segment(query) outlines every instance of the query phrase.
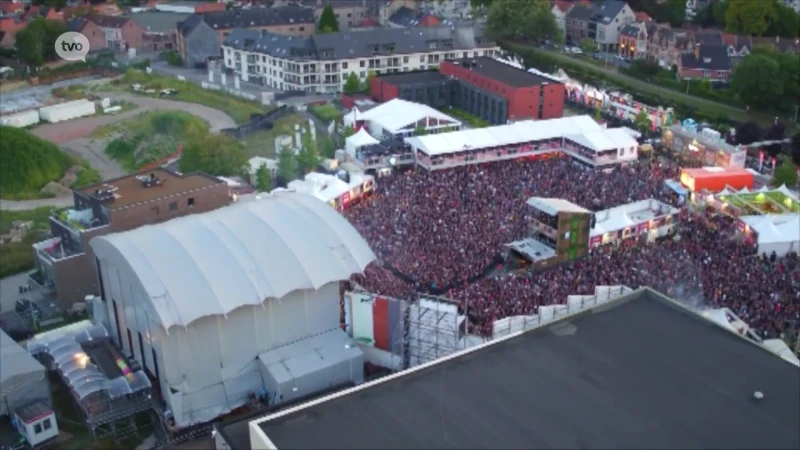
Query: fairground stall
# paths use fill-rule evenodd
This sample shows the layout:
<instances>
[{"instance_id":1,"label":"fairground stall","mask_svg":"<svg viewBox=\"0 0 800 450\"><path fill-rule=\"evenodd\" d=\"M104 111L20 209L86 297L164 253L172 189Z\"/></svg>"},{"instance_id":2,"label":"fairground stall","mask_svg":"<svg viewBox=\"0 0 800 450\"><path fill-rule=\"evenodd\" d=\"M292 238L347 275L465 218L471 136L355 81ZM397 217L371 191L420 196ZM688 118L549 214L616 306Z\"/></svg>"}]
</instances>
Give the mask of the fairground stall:
<instances>
[{"instance_id":1,"label":"fairground stall","mask_svg":"<svg viewBox=\"0 0 800 450\"><path fill-rule=\"evenodd\" d=\"M363 196L368 195L374 190L375 184L374 177L361 173L351 173L345 172L340 176L312 172L306 175L304 180L296 180L289 183L286 190L294 191L309 194L327 203L332 207L340 211L359 201Z\"/></svg>"},{"instance_id":2,"label":"fairground stall","mask_svg":"<svg viewBox=\"0 0 800 450\"><path fill-rule=\"evenodd\" d=\"M753 190L754 174L747 169L712 167L706 167L702 168L681 168L680 183L691 192L719 192L726 189L738 191L744 189Z\"/></svg>"},{"instance_id":3,"label":"fairground stall","mask_svg":"<svg viewBox=\"0 0 800 450\"><path fill-rule=\"evenodd\" d=\"M590 232L590 248L608 244L621 244L648 243L652 242L656 239L671 234L677 222L678 209L653 199L648 199L627 204L604 210L595 213L595 223Z\"/></svg>"},{"instance_id":4,"label":"fairground stall","mask_svg":"<svg viewBox=\"0 0 800 450\"><path fill-rule=\"evenodd\" d=\"M705 192L695 192L691 194L690 198L693 203L701 207L705 207L708 212L725 214L737 218L752 215L781 214L800 214L800 203L796 194L784 186L771 190L765 187L755 191L744 189L738 191L727 189L717 193Z\"/></svg>"},{"instance_id":5,"label":"fairground stall","mask_svg":"<svg viewBox=\"0 0 800 450\"><path fill-rule=\"evenodd\" d=\"M744 168L746 159L746 149L730 145L724 140L719 132L709 128L700 128L692 119L687 119L680 125L674 125L664 130L661 144L686 166L698 167L703 166L713 166L727 168Z\"/></svg>"},{"instance_id":6,"label":"fairground stall","mask_svg":"<svg viewBox=\"0 0 800 450\"><path fill-rule=\"evenodd\" d=\"M592 167L603 167L638 160L638 142L623 128L605 129L589 116L574 116L548 120L517 122L513 124L407 138L405 142L411 147L415 155L416 164L428 170L435 170L474 164L520 158L567 156Z\"/></svg>"}]
</instances>

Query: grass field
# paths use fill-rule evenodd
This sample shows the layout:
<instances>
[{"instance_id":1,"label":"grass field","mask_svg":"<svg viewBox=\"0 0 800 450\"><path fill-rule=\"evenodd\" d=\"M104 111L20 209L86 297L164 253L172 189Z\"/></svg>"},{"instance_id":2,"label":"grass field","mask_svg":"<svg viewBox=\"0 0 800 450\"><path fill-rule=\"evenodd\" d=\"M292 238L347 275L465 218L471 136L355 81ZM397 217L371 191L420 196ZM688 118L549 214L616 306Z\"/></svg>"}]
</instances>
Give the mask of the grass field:
<instances>
[{"instance_id":1,"label":"grass field","mask_svg":"<svg viewBox=\"0 0 800 450\"><path fill-rule=\"evenodd\" d=\"M269 108L257 102L234 96L221 92L204 89L199 85L189 82L181 82L175 78L151 74L136 70L129 70L116 85L126 90L130 90L130 84L140 84L147 89L155 89L157 93L149 96L156 97L159 90L169 88L176 89L179 93L169 99L199 104L220 110L226 113L238 124L243 124L249 121L250 115L268 112ZM138 95L147 95L137 92L133 92Z\"/></svg>"},{"instance_id":2,"label":"grass field","mask_svg":"<svg viewBox=\"0 0 800 450\"><path fill-rule=\"evenodd\" d=\"M0 234L7 234L11 229L14 221L33 221L33 226L21 242L0 244L0 278L33 269L34 265L33 254L31 247L32 244L42 239L44 234L43 230L49 229L49 215L52 208L48 207L38 208L38 209L22 211L3 211L0 215Z\"/></svg>"},{"instance_id":3,"label":"grass field","mask_svg":"<svg viewBox=\"0 0 800 450\"><path fill-rule=\"evenodd\" d=\"M273 129L266 131L262 131L251 134L243 140L244 145L249 157L260 156L270 158L275 158L277 151L274 144L275 138L280 135L287 135L294 136L294 128L297 123L302 127L307 128L309 123L302 114L291 114L277 121Z\"/></svg>"}]
</instances>

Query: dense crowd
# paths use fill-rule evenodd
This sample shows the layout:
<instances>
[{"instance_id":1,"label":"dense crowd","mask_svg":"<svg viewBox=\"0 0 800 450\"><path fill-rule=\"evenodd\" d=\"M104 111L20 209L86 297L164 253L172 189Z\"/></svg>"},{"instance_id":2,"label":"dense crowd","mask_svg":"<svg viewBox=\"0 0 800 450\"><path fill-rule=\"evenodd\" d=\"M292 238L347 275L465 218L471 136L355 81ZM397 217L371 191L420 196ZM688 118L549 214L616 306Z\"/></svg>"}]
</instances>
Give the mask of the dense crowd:
<instances>
[{"instance_id":1,"label":"dense crowd","mask_svg":"<svg viewBox=\"0 0 800 450\"><path fill-rule=\"evenodd\" d=\"M376 192L372 198L348 210L346 215L368 242L382 263L407 277L407 281L424 290L439 291L480 276L496 262L505 244L524 237L527 229L526 200L531 196L563 198L592 209L600 209L663 195L663 178L675 175L674 169L653 170L649 165L637 165L631 168L613 170L608 172L589 170L567 159L553 159L544 161L505 162L432 172L422 170L404 173L381 179ZM381 282L367 283L386 294L398 294ZM389 276L377 268L373 271L382 280Z\"/></svg>"},{"instance_id":2,"label":"dense crowd","mask_svg":"<svg viewBox=\"0 0 800 450\"><path fill-rule=\"evenodd\" d=\"M421 292L443 293L468 309L477 333L490 336L493 321L509 316L535 314L539 306L566 302L568 295L593 294L597 285L649 286L694 306L727 307L766 337L776 337L789 328L794 334L800 327L800 262L796 256L779 259L757 254L754 246L744 243L730 218L692 215L682 210L679 232L653 245L602 247L588 257L572 264L537 273L526 272L486 274L502 250L502 245L527 235L525 200L532 196L563 198L595 210L652 197L664 199L663 180L677 176L677 167L661 161L607 172L586 170L568 160L556 160L502 163L431 172L418 170L381 179L375 196L346 212L349 219L368 241L380 259L355 280L370 292L399 297Z\"/></svg>"}]
</instances>

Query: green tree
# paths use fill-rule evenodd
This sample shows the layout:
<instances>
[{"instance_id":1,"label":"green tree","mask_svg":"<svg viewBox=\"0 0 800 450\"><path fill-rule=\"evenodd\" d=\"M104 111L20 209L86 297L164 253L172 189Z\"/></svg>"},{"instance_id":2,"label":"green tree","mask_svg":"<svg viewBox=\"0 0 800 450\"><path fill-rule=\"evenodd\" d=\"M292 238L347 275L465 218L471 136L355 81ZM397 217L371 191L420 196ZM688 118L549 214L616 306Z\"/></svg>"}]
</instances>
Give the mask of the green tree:
<instances>
[{"instance_id":1,"label":"green tree","mask_svg":"<svg viewBox=\"0 0 800 450\"><path fill-rule=\"evenodd\" d=\"M644 134L649 132L652 124L651 120L646 111L642 110L634 119L634 124L637 130Z\"/></svg>"},{"instance_id":2,"label":"green tree","mask_svg":"<svg viewBox=\"0 0 800 450\"><path fill-rule=\"evenodd\" d=\"M298 172L297 163L293 149L287 146L282 146L279 151L277 157L278 157L277 164L277 176L284 184L288 184L291 181L297 179Z\"/></svg>"},{"instance_id":3,"label":"green tree","mask_svg":"<svg viewBox=\"0 0 800 450\"><path fill-rule=\"evenodd\" d=\"M603 119L602 114L602 112L600 108L596 108L594 111L593 115L593 119L598 122L602 120Z\"/></svg>"},{"instance_id":4,"label":"green tree","mask_svg":"<svg viewBox=\"0 0 800 450\"><path fill-rule=\"evenodd\" d=\"M800 131L792 138L791 145L791 151L790 149L792 161L798 166L800 166Z\"/></svg>"},{"instance_id":5,"label":"green tree","mask_svg":"<svg viewBox=\"0 0 800 450\"><path fill-rule=\"evenodd\" d=\"M778 54L776 59L779 66L782 79L783 94L778 103L782 109L789 111L793 110L800 102L800 55L786 52Z\"/></svg>"},{"instance_id":6,"label":"green tree","mask_svg":"<svg viewBox=\"0 0 800 450\"><path fill-rule=\"evenodd\" d=\"M580 45L581 49L584 53L589 54L594 52L597 50L597 46L596 42L590 39L586 38L582 40L581 39Z\"/></svg>"},{"instance_id":7,"label":"green tree","mask_svg":"<svg viewBox=\"0 0 800 450\"><path fill-rule=\"evenodd\" d=\"M771 23L769 28L766 33L767 36L777 36L787 38L796 38L800 32L800 15L791 8L779 3L775 5L775 18Z\"/></svg>"},{"instance_id":8,"label":"green tree","mask_svg":"<svg viewBox=\"0 0 800 450\"><path fill-rule=\"evenodd\" d=\"M417 126L419 127L416 127L413 134L415 135L413 136L423 136L427 134L427 130L423 127L421 126Z\"/></svg>"},{"instance_id":9,"label":"green tree","mask_svg":"<svg viewBox=\"0 0 800 450\"><path fill-rule=\"evenodd\" d=\"M342 133L345 138L347 138L355 134L355 130L353 126L351 125L349 125L344 128Z\"/></svg>"},{"instance_id":10,"label":"green tree","mask_svg":"<svg viewBox=\"0 0 800 450\"><path fill-rule=\"evenodd\" d=\"M321 159L318 152L317 146L312 137L310 131L305 131L301 137L301 147L296 157L298 169L303 173L308 173L312 171L321 164Z\"/></svg>"},{"instance_id":11,"label":"green tree","mask_svg":"<svg viewBox=\"0 0 800 450\"><path fill-rule=\"evenodd\" d=\"M781 80L780 65L774 60L765 55L759 54L754 54L746 57L737 65L731 76L731 87L746 104L756 108L766 108L778 102L783 92L782 82L765 82L765 80Z\"/></svg>"},{"instance_id":12,"label":"green tree","mask_svg":"<svg viewBox=\"0 0 800 450\"><path fill-rule=\"evenodd\" d=\"M729 4L728 0L722 0L713 4L712 9L712 13L714 21L717 27L725 28L726 24L726 17Z\"/></svg>"},{"instance_id":13,"label":"green tree","mask_svg":"<svg viewBox=\"0 0 800 450\"><path fill-rule=\"evenodd\" d=\"M339 32L339 24L332 6L328 5L323 9L318 26L318 33L326 33Z\"/></svg>"},{"instance_id":14,"label":"green tree","mask_svg":"<svg viewBox=\"0 0 800 450\"><path fill-rule=\"evenodd\" d=\"M355 72L351 72L348 76L343 87L343 92L350 95L355 94L361 91L361 83L359 78Z\"/></svg>"},{"instance_id":15,"label":"green tree","mask_svg":"<svg viewBox=\"0 0 800 450\"><path fill-rule=\"evenodd\" d=\"M758 36L764 35L776 19L776 10L775 6L777 2L762 0L758 1L746 0L727 0L728 5L725 17L726 31L734 33Z\"/></svg>"},{"instance_id":16,"label":"green tree","mask_svg":"<svg viewBox=\"0 0 800 450\"><path fill-rule=\"evenodd\" d=\"M248 156L242 144L226 134L218 134L197 137L184 146L179 163L180 170L185 173L196 172L202 172L217 176L236 176L244 174L248 159Z\"/></svg>"},{"instance_id":17,"label":"green tree","mask_svg":"<svg viewBox=\"0 0 800 450\"><path fill-rule=\"evenodd\" d=\"M255 187L257 191L262 192L267 192L271 191L273 181L270 172L267 167L266 164L262 164L256 171L255 175L256 177Z\"/></svg>"},{"instance_id":18,"label":"green tree","mask_svg":"<svg viewBox=\"0 0 800 450\"><path fill-rule=\"evenodd\" d=\"M797 165L795 165L791 159L786 158L775 170L773 174L773 181L776 186L779 186L784 184L788 186L794 186L798 180Z\"/></svg>"},{"instance_id":19,"label":"green tree","mask_svg":"<svg viewBox=\"0 0 800 450\"><path fill-rule=\"evenodd\" d=\"M365 92L369 92L371 87L372 80L374 79L376 75L375 71L371 70L368 73L363 85L362 86L362 91Z\"/></svg>"},{"instance_id":20,"label":"green tree","mask_svg":"<svg viewBox=\"0 0 800 450\"><path fill-rule=\"evenodd\" d=\"M686 0L669 0L667 4L668 6L668 20L672 26L679 26L683 24L685 20L686 10Z\"/></svg>"},{"instance_id":21,"label":"green tree","mask_svg":"<svg viewBox=\"0 0 800 450\"><path fill-rule=\"evenodd\" d=\"M497 39L521 39L531 42L540 41L544 39L551 39L555 36L558 29L550 7L550 2L535 0L493 0L489 6L487 16L487 29L492 36Z\"/></svg>"},{"instance_id":22,"label":"green tree","mask_svg":"<svg viewBox=\"0 0 800 450\"><path fill-rule=\"evenodd\" d=\"M320 136L318 134L318 147L320 155L325 158L332 159L335 157L335 144L332 138L328 135Z\"/></svg>"},{"instance_id":23,"label":"green tree","mask_svg":"<svg viewBox=\"0 0 800 450\"><path fill-rule=\"evenodd\" d=\"M56 58L55 47L55 40L62 34L67 31L66 26L62 23L45 19L40 17L31 22L27 27L17 33L15 37L15 46L18 55L22 57L25 62L33 66L38 67L42 66L43 64Z\"/></svg>"}]
</instances>

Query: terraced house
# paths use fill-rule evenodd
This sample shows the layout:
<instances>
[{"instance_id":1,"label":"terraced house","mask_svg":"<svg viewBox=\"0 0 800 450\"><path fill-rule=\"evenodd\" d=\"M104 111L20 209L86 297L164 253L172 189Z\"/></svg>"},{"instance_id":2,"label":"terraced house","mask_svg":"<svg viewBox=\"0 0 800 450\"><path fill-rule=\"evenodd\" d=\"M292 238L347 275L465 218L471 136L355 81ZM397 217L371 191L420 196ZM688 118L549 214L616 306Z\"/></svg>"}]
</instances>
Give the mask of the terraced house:
<instances>
[{"instance_id":1,"label":"terraced house","mask_svg":"<svg viewBox=\"0 0 800 450\"><path fill-rule=\"evenodd\" d=\"M259 81L263 84L281 90L297 90L312 93L340 93L349 74L354 73L364 82L371 70L377 74L406 72L438 67L441 61L460 58L498 55L501 48L484 34L483 29L472 26L442 26L438 27L406 29L378 29L362 31L331 33L320 36L302 37L285 36L267 32L241 29L234 30L223 42L224 66L246 81Z\"/></svg>"}]
</instances>

